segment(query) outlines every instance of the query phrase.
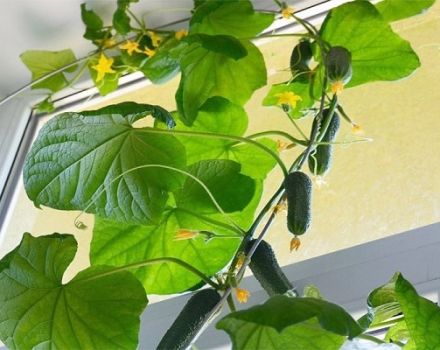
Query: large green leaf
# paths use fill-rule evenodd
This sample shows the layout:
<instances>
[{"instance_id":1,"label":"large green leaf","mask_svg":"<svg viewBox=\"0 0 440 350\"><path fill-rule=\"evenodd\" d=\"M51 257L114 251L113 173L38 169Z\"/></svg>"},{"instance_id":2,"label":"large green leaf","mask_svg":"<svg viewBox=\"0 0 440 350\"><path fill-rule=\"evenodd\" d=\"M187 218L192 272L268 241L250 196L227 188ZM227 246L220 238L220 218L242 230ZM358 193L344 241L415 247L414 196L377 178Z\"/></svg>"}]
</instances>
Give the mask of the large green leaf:
<instances>
[{"instance_id":1,"label":"large green leaf","mask_svg":"<svg viewBox=\"0 0 440 350\"><path fill-rule=\"evenodd\" d=\"M170 170L155 167L134 169L144 166L161 164L178 168L185 168L185 151L180 142L170 135L149 134L150 128L133 128L131 123L141 116L139 108L144 108L144 115L151 113L151 105L137 105L133 103L129 109L126 104L107 107L101 111L92 111L81 113L63 113L48 121L40 131L25 161L24 174L25 189L29 197L37 206L44 205L63 210L82 210L115 220L133 223L148 223L152 220L156 221L160 215L168 198L168 191L178 189L184 181L183 175Z\"/></svg>"},{"instance_id":2,"label":"large green leaf","mask_svg":"<svg viewBox=\"0 0 440 350\"><path fill-rule=\"evenodd\" d=\"M412 339L418 350L431 350L440 349L440 308L436 304L429 300L419 296L412 285L400 275L396 279L395 289L398 300L402 308L406 324Z\"/></svg>"},{"instance_id":3,"label":"large green leaf","mask_svg":"<svg viewBox=\"0 0 440 350\"><path fill-rule=\"evenodd\" d=\"M222 54L219 49L225 46L225 36L220 36L221 40L220 46L215 43L220 39L216 36L203 35L203 44L199 41L193 42L184 50L180 62L182 73L181 83L176 94L176 101L180 113L186 125L191 125L197 116L198 110L211 96L222 96L237 104L242 105L249 99L254 91L266 84L266 71L264 61L261 53L252 43L245 41L241 42L247 52L247 56L237 59L232 58L230 51L227 55L224 49ZM216 50L208 50L207 47L216 47Z\"/></svg>"},{"instance_id":4,"label":"large green leaf","mask_svg":"<svg viewBox=\"0 0 440 350\"><path fill-rule=\"evenodd\" d=\"M241 164L241 172L255 179L264 179L268 173L276 165L276 161L266 152L252 144L246 143L241 143L229 140L202 137L184 136L177 135L177 137L186 148L188 164L192 164L201 160L212 159L228 159L236 161ZM220 97L212 97L206 101L199 111L196 119L191 127L186 126L176 118L177 125L175 130L188 131L204 132L236 136L243 136L247 128L248 122L248 118L244 109L240 106ZM273 151L277 152L276 142L267 138L260 138L256 140L261 143Z\"/></svg>"},{"instance_id":5,"label":"large green leaf","mask_svg":"<svg viewBox=\"0 0 440 350\"><path fill-rule=\"evenodd\" d=\"M40 78L59 69L76 61L76 57L71 49L68 49L60 51L53 51L31 50L26 51L19 56L23 62L32 73L32 81ZM52 92L56 92L67 86L67 81L63 73L61 72L47 78L40 82L32 85L32 88L37 89L39 88L52 90ZM71 72L75 71L76 67L75 65L64 70L66 72Z\"/></svg>"},{"instance_id":6,"label":"large green leaf","mask_svg":"<svg viewBox=\"0 0 440 350\"><path fill-rule=\"evenodd\" d=\"M237 235L236 229L231 228L231 222L217 211L201 190L201 186L189 178L182 189L175 196L175 201L166 211L159 225L151 226L124 225L100 219L96 220L91 248L91 264L123 265L159 257L174 257L189 263L209 276L215 274L230 261L240 242L240 238L215 238L206 242L204 235L188 240L176 241L175 236L179 229L214 232L219 235ZM227 215L244 228L250 224L261 194L261 186L255 188L251 179L240 174L238 164L227 160L209 160L193 165L189 170L208 186L214 197L226 212L234 211ZM148 293L167 294L182 292L200 282L200 278L174 263L164 263L143 268L134 272L144 285Z\"/></svg>"},{"instance_id":7,"label":"large green leaf","mask_svg":"<svg viewBox=\"0 0 440 350\"><path fill-rule=\"evenodd\" d=\"M70 235L55 234L36 238L26 233L18 247L0 261L0 339L11 349L137 349L140 316L147 303L145 292L138 280L129 272L112 273L110 267L96 266L82 271L66 284L62 283L63 274L75 255L77 247L75 239Z\"/></svg>"},{"instance_id":8,"label":"large green leaf","mask_svg":"<svg viewBox=\"0 0 440 350\"><path fill-rule=\"evenodd\" d=\"M283 106L279 104L279 98L281 94L292 93L301 98L300 99L295 106L289 106L288 113L293 119L299 119L305 115L304 110L311 107L314 103L314 100L311 96L310 91L310 87L309 82L297 81L298 82L289 83L289 82L278 84L273 85L263 101L263 106L278 106L283 109Z\"/></svg>"},{"instance_id":9,"label":"large green leaf","mask_svg":"<svg viewBox=\"0 0 440 350\"><path fill-rule=\"evenodd\" d=\"M409 17L416 15L421 13L430 7L434 4L435 0L384 0L379 2L376 6L377 9L385 20L390 22Z\"/></svg>"},{"instance_id":10,"label":"large green leaf","mask_svg":"<svg viewBox=\"0 0 440 350\"><path fill-rule=\"evenodd\" d=\"M321 28L322 38L334 46L343 46L351 52L352 60L353 76L348 86L354 86L371 81L384 80L396 80L407 76L420 66L419 60L409 43L397 35L372 4L367 1L354 1L340 6L330 11Z\"/></svg>"},{"instance_id":11,"label":"large green leaf","mask_svg":"<svg viewBox=\"0 0 440 350\"><path fill-rule=\"evenodd\" d=\"M361 329L348 313L338 306L320 299L306 298L292 298L281 295L272 297L265 303L242 311L231 313L217 323L217 328L225 330L232 339L234 349L314 349L324 349L328 350L339 349L346 337L352 338L361 333Z\"/></svg>"},{"instance_id":12,"label":"large green leaf","mask_svg":"<svg viewBox=\"0 0 440 350\"><path fill-rule=\"evenodd\" d=\"M254 37L266 28L271 25L274 19L274 14L255 12L251 2L247 0L235 1L224 1L210 0L205 2L197 8L190 22L190 34L203 33L213 35L220 34L231 35L239 38Z\"/></svg>"}]
</instances>

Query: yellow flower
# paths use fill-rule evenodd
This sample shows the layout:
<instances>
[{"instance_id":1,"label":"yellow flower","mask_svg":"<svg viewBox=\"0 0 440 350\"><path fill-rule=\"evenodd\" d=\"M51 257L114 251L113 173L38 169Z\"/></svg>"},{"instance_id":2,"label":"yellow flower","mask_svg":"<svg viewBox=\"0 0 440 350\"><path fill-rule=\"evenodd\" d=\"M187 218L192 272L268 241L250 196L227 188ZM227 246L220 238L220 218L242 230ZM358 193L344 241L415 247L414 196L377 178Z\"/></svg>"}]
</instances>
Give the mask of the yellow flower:
<instances>
[{"instance_id":1,"label":"yellow flower","mask_svg":"<svg viewBox=\"0 0 440 350\"><path fill-rule=\"evenodd\" d=\"M294 10L292 7L286 5L285 4L281 10L281 14L283 18L288 19L293 15L295 11Z\"/></svg>"},{"instance_id":2,"label":"yellow flower","mask_svg":"<svg viewBox=\"0 0 440 350\"><path fill-rule=\"evenodd\" d=\"M97 82L101 81L104 77L106 73L115 73L115 72L111 67L113 63L114 59L112 58L108 58L103 54L102 53L97 64L91 67L97 71L97 76L96 80Z\"/></svg>"},{"instance_id":3,"label":"yellow flower","mask_svg":"<svg viewBox=\"0 0 440 350\"><path fill-rule=\"evenodd\" d=\"M186 240L194 238L198 236L199 235L199 231L196 231L184 229L179 229L176 234L174 238L174 240L178 241L181 240Z\"/></svg>"},{"instance_id":4,"label":"yellow flower","mask_svg":"<svg viewBox=\"0 0 440 350\"><path fill-rule=\"evenodd\" d=\"M287 206L286 202L282 202L282 203L275 205L273 209L273 213L276 215L282 212L287 210Z\"/></svg>"},{"instance_id":5,"label":"yellow flower","mask_svg":"<svg viewBox=\"0 0 440 350\"><path fill-rule=\"evenodd\" d=\"M162 38L156 33L152 31L148 31L147 33L149 36L152 42L152 44L154 47L158 47L160 44L162 40Z\"/></svg>"},{"instance_id":6,"label":"yellow flower","mask_svg":"<svg viewBox=\"0 0 440 350\"><path fill-rule=\"evenodd\" d=\"M290 244L290 252L294 251L293 250L297 251L301 245L301 242L299 238L295 236L291 241Z\"/></svg>"},{"instance_id":7,"label":"yellow flower","mask_svg":"<svg viewBox=\"0 0 440 350\"><path fill-rule=\"evenodd\" d=\"M143 52L145 54L149 57L151 57L155 55L156 54L156 50L148 49L150 48L146 47Z\"/></svg>"},{"instance_id":8,"label":"yellow flower","mask_svg":"<svg viewBox=\"0 0 440 350\"><path fill-rule=\"evenodd\" d=\"M114 46L115 46L116 42L117 41L113 38L109 38L101 40L100 41L100 45L104 48L110 48Z\"/></svg>"},{"instance_id":9,"label":"yellow flower","mask_svg":"<svg viewBox=\"0 0 440 350\"><path fill-rule=\"evenodd\" d=\"M290 92L285 92L274 95L278 98L277 104L280 105L287 105L291 107L291 108L295 108L297 104L298 101L302 101L302 98L294 93L289 91Z\"/></svg>"},{"instance_id":10,"label":"yellow flower","mask_svg":"<svg viewBox=\"0 0 440 350\"><path fill-rule=\"evenodd\" d=\"M119 46L119 48L127 51L127 53L131 56L133 52L138 52L138 53L142 52L139 48L139 44L136 42L129 40L127 40L124 44Z\"/></svg>"},{"instance_id":11,"label":"yellow flower","mask_svg":"<svg viewBox=\"0 0 440 350\"><path fill-rule=\"evenodd\" d=\"M356 135L362 135L364 134L364 130L363 129L359 124L353 123L352 124L352 133Z\"/></svg>"},{"instance_id":12,"label":"yellow flower","mask_svg":"<svg viewBox=\"0 0 440 350\"><path fill-rule=\"evenodd\" d=\"M245 303L247 302L250 295L250 293L248 290L239 288L235 288L236 297L239 303Z\"/></svg>"},{"instance_id":13,"label":"yellow flower","mask_svg":"<svg viewBox=\"0 0 440 350\"><path fill-rule=\"evenodd\" d=\"M331 84L330 88L332 93L336 95L338 95L343 91L344 87L344 85L343 81L339 80Z\"/></svg>"},{"instance_id":14,"label":"yellow flower","mask_svg":"<svg viewBox=\"0 0 440 350\"><path fill-rule=\"evenodd\" d=\"M175 32L175 38L178 40L180 40L188 35L188 31L184 29L182 29L180 30Z\"/></svg>"},{"instance_id":15,"label":"yellow flower","mask_svg":"<svg viewBox=\"0 0 440 350\"><path fill-rule=\"evenodd\" d=\"M241 268L243 265L246 259L246 255L242 252L241 252L238 257L236 265L236 268L237 270Z\"/></svg>"}]
</instances>

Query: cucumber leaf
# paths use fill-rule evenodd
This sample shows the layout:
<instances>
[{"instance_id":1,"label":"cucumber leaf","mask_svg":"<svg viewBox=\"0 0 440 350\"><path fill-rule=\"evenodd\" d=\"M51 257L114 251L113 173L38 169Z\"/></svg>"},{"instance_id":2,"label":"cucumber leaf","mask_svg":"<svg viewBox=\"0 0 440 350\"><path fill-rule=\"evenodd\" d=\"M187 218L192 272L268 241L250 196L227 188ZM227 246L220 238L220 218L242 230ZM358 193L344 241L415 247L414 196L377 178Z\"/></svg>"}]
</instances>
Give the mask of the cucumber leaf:
<instances>
[{"instance_id":1,"label":"cucumber leaf","mask_svg":"<svg viewBox=\"0 0 440 350\"><path fill-rule=\"evenodd\" d=\"M403 320L398 322L389 328L385 336L384 340L388 342L401 342L406 343L408 342L410 338L410 334L407 327L405 320ZM405 346L405 350L407 350L406 348Z\"/></svg>"},{"instance_id":2,"label":"cucumber leaf","mask_svg":"<svg viewBox=\"0 0 440 350\"><path fill-rule=\"evenodd\" d=\"M127 34L131 31L130 18L126 12L131 2L138 2L138 0L118 0L117 3L117 8L113 15L113 17L112 22L115 29L119 34L123 35Z\"/></svg>"},{"instance_id":3,"label":"cucumber leaf","mask_svg":"<svg viewBox=\"0 0 440 350\"><path fill-rule=\"evenodd\" d=\"M231 313L217 323L217 328L225 330L232 339L234 349L329 349L339 349L347 337L352 338L360 334L362 330L347 312L337 305L319 299L307 298L291 298L281 295L271 297L265 304L252 307L246 310Z\"/></svg>"},{"instance_id":4,"label":"cucumber leaf","mask_svg":"<svg viewBox=\"0 0 440 350\"><path fill-rule=\"evenodd\" d=\"M42 77L76 61L76 57L71 49L65 49L67 50L55 51L31 50L26 51L20 55L22 61L32 73L32 81L33 81ZM60 91L62 89L67 86L67 80L63 72L61 72L47 78L40 82L32 85L32 89L48 89L54 92ZM64 70L64 72L72 72L76 70L76 66L72 66Z\"/></svg>"},{"instance_id":5,"label":"cucumber leaf","mask_svg":"<svg viewBox=\"0 0 440 350\"><path fill-rule=\"evenodd\" d=\"M107 35L107 31L103 29L103 22L101 18L92 10L88 10L84 2L81 6L81 17L84 24L86 26L86 30L83 36L85 39L92 40L100 40L104 39Z\"/></svg>"},{"instance_id":6,"label":"cucumber leaf","mask_svg":"<svg viewBox=\"0 0 440 350\"><path fill-rule=\"evenodd\" d=\"M433 302L418 295L414 288L402 275L398 275L395 285L395 291L399 302L403 311L405 318L406 325L413 341L417 349L440 349L440 308Z\"/></svg>"},{"instance_id":7,"label":"cucumber leaf","mask_svg":"<svg viewBox=\"0 0 440 350\"><path fill-rule=\"evenodd\" d=\"M177 135L177 137L185 147L187 154L187 158L188 164L193 164L201 160L212 159L229 159L237 162L241 164L241 173L249 176L254 179L264 179L267 175L276 165L276 161L266 152L252 144L246 143L239 143L230 140L200 137L190 137ZM185 125L176 117L176 126L175 130L204 132L236 136L243 136L247 128L248 122L248 118L244 108L221 97L212 97L206 101L198 112L196 120L190 128ZM274 152L277 152L276 142L267 138L254 139Z\"/></svg>"},{"instance_id":8,"label":"cucumber leaf","mask_svg":"<svg viewBox=\"0 0 440 350\"><path fill-rule=\"evenodd\" d=\"M402 312L400 304L399 304L395 290L395 285L398 275L396 273L391 280L386 284L372 291L367 298L367 305L368 313L359 320L360 324L365 328L373 327L377 324L396 316Z\"/></svg>"},{"instance_id":9,"label":"cucumber leaf","mask_svg":"<svg viewBox=\"0 0 440 350\"><path fill-rule=\"evenodd\" d=\"M231 47L225 50L227 36L211 36L203 35L203 42L197 41L193 42L187 46L181 56L180 63L182 74L180 85L176 95L176 100L179 112L185 124L192 125L200 108L210 97L220 96L242 106L251 96L255 90L266 84L266 70L264 60L261 53L252 43L245 41L240 41L248 54L242 58L237 45L237 52L231 52ZM236 39L231 37L231 43L236 43ZM241 57L236 59L233 57Z\"/></svg>"},{"instance_id":10,"label":"cucumber leaf","mask_svg":"<svg viewBox=\"0 0 440 350\"><path fill-rule=\"evenodd\" d=\"M430 7L434 4L435 0L415 0L411 1L405 0L384 0L376 4L376 7L386 21L390 22L413 16L421 13Z\"/></svg>"},{"instance_id":11,"label":"cucumber leaf","mask_svg":"<svg viewBox=\"0 0 440 350\"><path fill-rule=\"evenodd\" d=\"M11 349L72 349L76 348L101 349L136 349L138 341L138 334L140 323L140 315L148 302L142 284L130 273L125 271L111 273L111 268L100 266L86 268L66 284L62 283L63 274L73 259L78 246L72 235L56 234L35 238L26 232L19 246L0 261L0 339Z\"/></svg>"},{"instance_id":12,"label":"cucumber leaf","mask_svg":"<svg viewBox=\"0 0 440 350\"><path fill-rule=\"evenodd\" d=\"M131 223L150 223L159 219L168 197L168 191L178 189L183 183L183 175L170 170L155 167L134 169L143 166L160 164L177 168L185 168L185 149L176 138L170 135L161 135L148 133L149 128L135 128L130 124L141 116L139 108L144 108L144 115L152 113L150 105L125 104L119 105L107 107L102 110L79 113L63 113L48 121L40 131L26 159L24 169L24 181L27 194L36 206L43 205L62 210L82 210L115 220Z\"/></svg>"},{"instance_id":13,"label":"cucumber leaf","mask_svg":"<svg viewBox=\"0 0 440 350\"><path fill-rule=\"evenodd\" d=\"M381 80L388 81L400 79L407 76L420 66L420 61L408 42L395 33L372 4L367 1L354 1L340 6L331 10L327 16L320 30L323 39L333 46L343 46L351 52L352 58L353 77L347 86L355 86L368 82Z\"/></svg>"},{"instance_id":14,"label":"cucumber leaf","mask_svg":"<svg viewBox=\"0 0 440 350\"><path fill-rule=\"evenodd\" d=\"M209 0L198 6L190 22L190 34L203 33L213 35L224 34L234 36L238 38L251 37L255 36L271 25L274 19L274 15L267 13L261 13L254 11L251 1L246 0L236 1L225 1Z\"/></svg>"},{"instance_id":15,"label":"cucumber leaf","mask_svg":"<svg viewBox=\"0 0 440 350\"><path fill-rule=\"evenodd\" d=\"M175 194L175 203L167 208L160 223L154 226L145 226L127 225L100 219L96 219L91 249L91 264L102 264L118 266L161 257L173 257L186 261L209 276L215 274L230 261L240 242L240 238L216 238L206 241L206 236L200 235L192 239L176 241L175 237L179 229L198 231L204 230L221 235L237 235L236 229L231 228L231 222L218 212L201 188L194 180L188 179L181 190ZM228 160L207 160L194 165L188 170L206 184L220 205L239 226L244 227L251 224L254 212L260 199L262 188L260 184L255 185L251 179L239 173L239 164ZM160 294L170 294L182 292L200 282L200 278L176 264L166 262L139 269L134 272L149 293Z\"/></svg>"},{"instance_id":16,"label":"cucumber leaf","mask_svg":"<svg viewBox=\"0 0 440 350\"><path fill-rule=\"evenodd\" d=\"M272 86L269 92L266 96L263 101L263 106L277 106L283 108L278 102L279 100L279 95L284 93L288 93L290 92L300 97L300 99L295 106L290 106L288 113L291 118L295 119L299 119L305 115L304 110L311 107L314 103L314 99L310 96L310 87L309 82L297 81L290 83L289 82L278 84L272 85Z\"/></svg>"},{"instance_id":17,"label":"cucumber leaf","mask_svg":"<svg viewBox=\"0 0 440 350\"><path fill-rule=\"evenodd\" d=\"M180 52L188 45L183 41L173 37L168 39L156 49L156 54L148 59L140 68L143 74L155 84L163 83L174 77L180 70L179 62Z\"/></svg>"}]
</instances>

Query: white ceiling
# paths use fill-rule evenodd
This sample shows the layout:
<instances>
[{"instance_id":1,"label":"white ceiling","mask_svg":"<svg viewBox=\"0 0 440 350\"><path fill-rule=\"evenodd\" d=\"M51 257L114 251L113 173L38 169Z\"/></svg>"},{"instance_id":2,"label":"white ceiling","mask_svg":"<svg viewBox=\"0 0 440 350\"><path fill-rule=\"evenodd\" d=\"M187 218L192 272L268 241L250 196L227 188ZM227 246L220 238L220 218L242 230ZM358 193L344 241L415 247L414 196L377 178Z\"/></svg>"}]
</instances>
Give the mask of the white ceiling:
<instances>
[{"instance_id":1,"label":"white ceiling","mask_svg":"<svg viewBox=\"0 0 440 350\"><path fill-rule=\"evenodd\" d=\"M82 38L84 28L80 16L80 4L85 2L105 19L109 24L117 0L1 0L2 10L0 14L0 26L2 53L2 59L0 67L0 98L4 97L23 86L30 81L30 74L19 58L20 53L30 49L52 50L54 51L69 48L73 49L77 57L82 57L95 48L88 41ZM153 28L173 22L177 20L189 17L193 4L192 0L141 0L131 6L133 12L143 14L148 26ZM256 9L277 9L273 0L252 0ZM291 0L297 10L303 8L312 2L317 3L317 0Z\"/></svg>"}]
</instances>

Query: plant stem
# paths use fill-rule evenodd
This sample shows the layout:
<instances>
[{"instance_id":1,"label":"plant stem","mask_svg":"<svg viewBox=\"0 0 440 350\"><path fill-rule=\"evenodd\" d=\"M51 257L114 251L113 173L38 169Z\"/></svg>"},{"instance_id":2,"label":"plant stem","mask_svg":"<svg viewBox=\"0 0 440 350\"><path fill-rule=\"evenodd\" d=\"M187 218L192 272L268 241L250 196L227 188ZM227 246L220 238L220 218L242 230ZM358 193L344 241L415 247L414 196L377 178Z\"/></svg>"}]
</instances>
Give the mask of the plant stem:
<instances>
[{"instance_id":1,"label":"plant stem","mask_svg":"<svg viewBox=\"0 0 440 350\"><path fill-rule=\"evenodd\" d=\"M376 337L366 334L362 334L358 336L357 337L357 338L367 340L373 342L377 344L386 344L386 342Z\"/></svg>"},{"instance_id":2,"label":"plant stem","mask_svg":"<svg viewBox=\"0 0 440 350\"><path fill-rule=\"evenodd\" d=\"M118 267L102 272L97 273L89 277L82 278L78 279L74 279L71 283L75 283L88 281L114 274L120 272L132 269L137 269L143 267L160 263L174 263L186 269L201 278L205 282L217 290L220 289L220 286L209 278L202 272L191 265L182 260L176 258L170 257L160 257L162 258L157 258L145 260L140 262L130 264Z\"/></svg>"},{"instance_id":3,"label":"plant stem","mask_svg":"<svg viewBox=\"0 0 440 350\"><path fill-rule=\"evenodd\" d=\"M252 144L265 152L275 159L278 164L283 172L284 176L288 175L287 169L283 162L276 153L266 146L248 138L231 135L222 134L218 133L200 132L192 131L170 130L159 129L153 128L144 128L142 129L137 129L142 132L151 133L165 134L172 135L179 135L191 137L201 137L208 138L229 140Z\"/></svg>"},{"instance_id":4,"label":"plant stem","mask_svg":"<svg viewBox=\"0 0 440 350\"><path fill-rule=\"evenodd\" d=\"M305 140L308 140L308 138L299 126L290 116L286 111L285 113L286 115L291 122L295 128Z\"/></svg>"},{"instance_id":5,"label":"plant stem","mask_svg":"<svg viewBox=\"0 0 440 350\"><path fill-rule=\"evenodd\" d=\"M70 87L74 85L82 75L87 67L88 62L86 60L72 79L71 79L69 83L66 87Z\"/></svg>"},{"instance_id":6,"label":"plant stem","mask_svg":"<svg viewBox=\"0 0 440 350\"><path fill-rule=\"evenodd\" d=\"M191 215L199 219L224 228L230 231L234 232L238 234L238 236L234 236L235 237L243 237L243 232L242 230L238 230L235 226L229 225L227 224L205 216L186 209L178 207L176 210L183 212L189 215ZM222 238L222 235L218 235L214 236L217 237ZM228 236L228 237L232 237L232 236Z\"/></svg>"},{"instance_id":7,"label":"plant stem","mask_svg":"<svg viewBox=\"0 0 440 350\"><path fill-rule=\"evenodd\" d=\"M307 141L297 139L289 134L280 130L267 130L269 131L265 131L249 135L246 138L250 139L262 137L268 135L278 135L283 137L287 139L293 143L298 144L305 146L307 145ZM234 143L235 144L239 142Z\"/></svg>"},{"instance_id":8,"label":"plant stem","mask_svg":"<svg viewBox=\"0 0 440 350\"><path fill-rule=\"evenodd\" d=\"M134 13L127 7L126 12L127 10L127 12L135 21L139 26L143 32L146 32L145 25L144 23L140 21Z\"/></svg>"},{"instance_id":9,"label":"plant stem","mask_svg":"<svg viewBox=\"0 0 440 350\"><path fill-rule=\"evenodd\" d=\"M235 312L236 310L235 304L233 299L230 293L227 298L227 302L231 312Z\"/></svg>"}]
</instances>

